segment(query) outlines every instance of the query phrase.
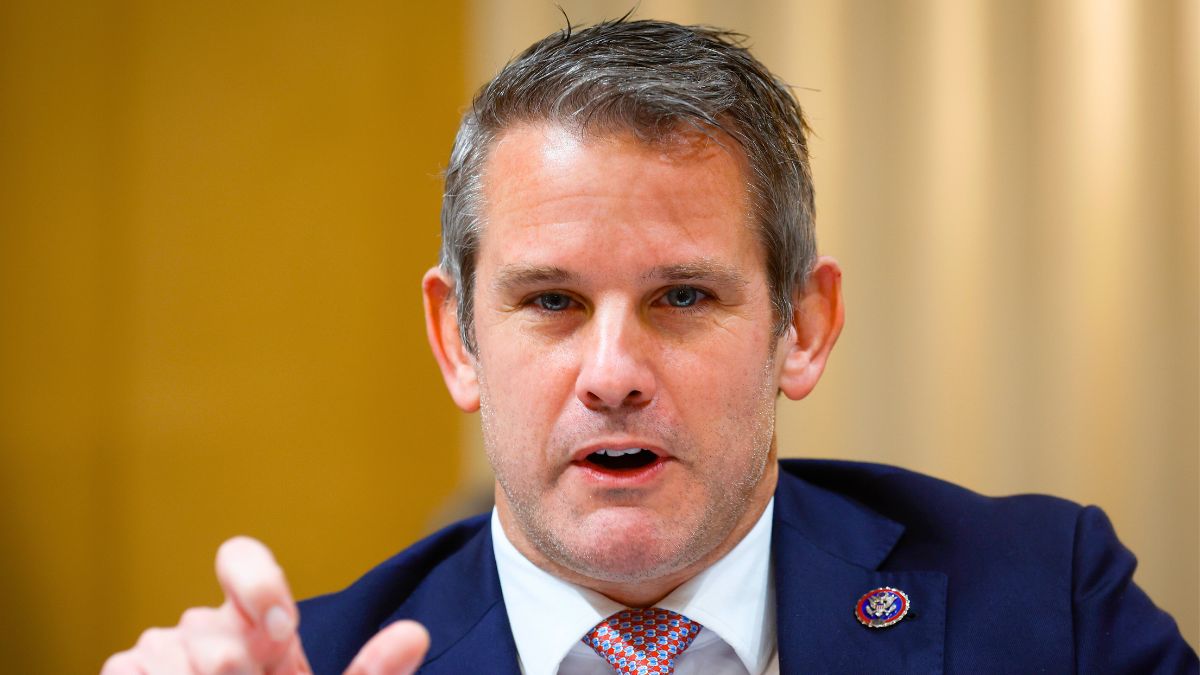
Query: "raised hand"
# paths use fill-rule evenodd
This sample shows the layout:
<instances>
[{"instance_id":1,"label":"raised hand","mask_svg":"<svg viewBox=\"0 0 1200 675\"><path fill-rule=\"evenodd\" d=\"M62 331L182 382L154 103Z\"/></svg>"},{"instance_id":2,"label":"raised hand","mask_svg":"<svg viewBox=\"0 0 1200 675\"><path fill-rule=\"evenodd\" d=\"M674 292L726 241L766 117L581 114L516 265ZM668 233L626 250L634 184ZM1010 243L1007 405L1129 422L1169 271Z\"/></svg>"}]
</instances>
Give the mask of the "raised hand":
<instances>
[{"instance_id":1,"label":"raised hand","mask_svg":"<svg viewBox=\"0 0 1200 675\"><path fill-rule=\"evenodd\" d=\"M283 573L269 550L262 543L247 537L234 537L220 546L216 560L216 573L225 595L225 602L218 608L193 608L184 612L178 625L172 628L153 628L144 632L133 649L113 655L105 663L100 675L211 675L240 674L285 675L312 673L297 635L298 611ZM420 663L430 641L424 628L415 622L403 621L393 624L370 640L355 658L345 675L410 675Z\"/></svg>"}]
</instances>

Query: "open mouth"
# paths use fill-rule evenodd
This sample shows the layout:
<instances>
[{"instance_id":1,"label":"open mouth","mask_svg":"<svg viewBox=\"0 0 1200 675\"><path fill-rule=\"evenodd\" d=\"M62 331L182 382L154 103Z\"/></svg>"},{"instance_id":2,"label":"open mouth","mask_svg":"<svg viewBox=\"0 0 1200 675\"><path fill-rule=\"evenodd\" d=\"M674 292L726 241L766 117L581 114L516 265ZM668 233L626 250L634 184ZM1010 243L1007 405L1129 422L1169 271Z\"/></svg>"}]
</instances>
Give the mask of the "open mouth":
<instances>
[{"instance_id":1,"label":"open mouth","mask_svg":"<svg viewBox=\"0 0 1200 675\"><path fill-rule=\"evenodd\" d=\"M648 450L637 448L619 450L603 449L586 455L586 463L592 466L609 471L624 471L641 469L654 463L659 458L656 454Z\"/></svg>"}]
</instances>

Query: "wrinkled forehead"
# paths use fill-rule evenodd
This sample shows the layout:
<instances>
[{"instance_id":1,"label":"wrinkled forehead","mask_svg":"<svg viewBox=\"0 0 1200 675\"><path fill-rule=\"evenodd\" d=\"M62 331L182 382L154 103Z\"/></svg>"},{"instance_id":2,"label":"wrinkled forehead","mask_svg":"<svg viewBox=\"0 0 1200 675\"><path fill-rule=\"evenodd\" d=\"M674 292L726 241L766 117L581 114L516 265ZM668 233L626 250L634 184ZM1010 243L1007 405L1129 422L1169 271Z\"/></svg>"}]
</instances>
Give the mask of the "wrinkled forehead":
<instances>
[{"instance_id":1,"label":"wrinkled forehead","mask_svg":"<svg viewBox=\"0 0 1200 675\"><path fill-rule=\"evenodd\" d=\"M677 192L703 195L722 194L741 216L729 224L733 228L752 222L752 189L750 164L737 141L718 129L683 124L648 137L631 128L570 125L544 121L534 121L511 126L493 140L482 170L481 226L498 215L497 210L527 205L520 202L541 187L555 190L564 197L585 191L622 190L632 203L647 191L664 187L642 180L671 172L688 181L674 186Z\"/></svg>"},{"instance_id":2,"label":"wrinkled forehead","mask_svg":"<svg viewBox=\"0 0 1200 675\"><path fill-rule=\"evenodd\" d=\"M499 264L516 257L531 259L534 253L570 255L578 261L584 251L590 253L589 265L599 265L614 258L649 261L650 266L681 264L694 260L724 258L763 267L763 254L751 217L746 161L736 146L704 133L684 133L649 144L627 132L598 135L552 126L528 126L512 129L498 142L484 174L480 264Z\"/></svg>"}]
</instances>

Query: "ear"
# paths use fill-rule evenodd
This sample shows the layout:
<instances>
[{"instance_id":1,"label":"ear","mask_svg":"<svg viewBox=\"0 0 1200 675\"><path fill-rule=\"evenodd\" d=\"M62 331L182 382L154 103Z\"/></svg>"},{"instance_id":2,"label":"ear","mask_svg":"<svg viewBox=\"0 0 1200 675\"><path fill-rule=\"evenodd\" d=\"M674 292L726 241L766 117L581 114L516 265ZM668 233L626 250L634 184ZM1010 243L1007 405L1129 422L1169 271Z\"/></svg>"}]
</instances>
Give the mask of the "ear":
<instances>
[{"instance_id":1,"label":"ear","mask_svg":"<svg viewBox=\"0 0 1200 675\"><path fill-rule=\"evenodd\" d=\"M800 400L812 391L824 370L830 353L840 334L844 323L844 311L841 287L841 271L836 261L828 257L821 257L804 286L793 299L793 312L787 334L781 339L782 359L779 388L789 399Z\"/></svg>"},{"instance_id":2,"label":"ear","mask_svg":"<svg viewBox=\"0 0 1200 675\"><path fill-rule=\"evenodd\" d=\"M466 412L473 412L479 409L479 387L473 358L461 340L454 293L454 282L438 267L433 267L425 274L422 284L427 335L432 350L451 396L458 407Z\"/></svg>"}]
</instances>

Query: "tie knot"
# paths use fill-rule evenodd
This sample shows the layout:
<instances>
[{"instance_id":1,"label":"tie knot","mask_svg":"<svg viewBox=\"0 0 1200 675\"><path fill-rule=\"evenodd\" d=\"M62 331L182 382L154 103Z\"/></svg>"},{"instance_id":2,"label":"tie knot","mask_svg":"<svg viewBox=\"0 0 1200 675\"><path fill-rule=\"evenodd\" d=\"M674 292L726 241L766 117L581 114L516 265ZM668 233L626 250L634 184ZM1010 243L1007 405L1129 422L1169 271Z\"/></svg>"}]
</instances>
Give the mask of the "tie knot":
<instances>
[{"instance_id":1,"label":"tie knot","mask_svg":"<svg viewBox=\"0 0 1200 675\"><path fill-rule=\"evenodd\" d=\"M674 671L676 657L689 647L701 629L701 625L676 612L659 608L623 610L607 618L591 630L582 640L623 675L669 675Z\"/></svg>"}]
</instances>

